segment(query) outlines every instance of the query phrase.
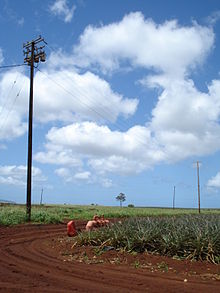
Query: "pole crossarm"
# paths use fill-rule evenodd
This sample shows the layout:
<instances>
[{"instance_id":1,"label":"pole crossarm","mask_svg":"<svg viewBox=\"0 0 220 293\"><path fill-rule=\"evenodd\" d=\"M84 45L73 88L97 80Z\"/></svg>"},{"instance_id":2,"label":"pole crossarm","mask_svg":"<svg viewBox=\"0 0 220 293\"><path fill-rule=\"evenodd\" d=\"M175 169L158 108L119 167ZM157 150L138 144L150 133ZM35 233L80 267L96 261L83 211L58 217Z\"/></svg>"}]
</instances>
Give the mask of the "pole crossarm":
<instances>
[{"instance_id":1,"label":"pole crossarm","mask_svg":"<svg viewBox=\"0 0 220 293\"><path fill-rule=\"evenodd\" d=\"M30 41L32 42L28 42L24 44L23 45L23 53L25 57L24 59L24 63L27 63L27 65L31 66L32 50L32 44L34 47L34 51L33 55L34 63L39 63L39 61L44 62L45 62L46 58L46 55L43 49L46 47L44 46L37 46L40 42L44 42L42 43L47 44L41 36L40 36L34 40Z\"/></svg>"},{"instance_id":2,"label":"pole crossarm","mask_svg":"<svg viewBox=\"0 0 220 293\"><path fill-rule=\"evenodd\" d=\"M41 36L41 34L39 37L34 40L33 40L29 42L28 41L25 43L23 43L23 48L28 48L29 47L30 48L33 42L34 44L35 42L35 45L39 43L40 42L44 42L46 44L48 43L46 42L45 41Z\"/></svg>"}]
</instances>

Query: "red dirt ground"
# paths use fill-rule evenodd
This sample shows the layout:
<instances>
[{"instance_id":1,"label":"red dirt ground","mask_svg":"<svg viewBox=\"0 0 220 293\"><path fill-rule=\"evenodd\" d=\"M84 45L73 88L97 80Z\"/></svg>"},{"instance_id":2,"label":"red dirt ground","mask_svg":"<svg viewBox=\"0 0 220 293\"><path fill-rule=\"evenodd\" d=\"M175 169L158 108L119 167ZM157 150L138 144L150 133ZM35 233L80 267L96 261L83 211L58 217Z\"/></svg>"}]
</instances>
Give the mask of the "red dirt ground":
<instances>
[{"instance_id":1,"label":"red dirt ground","mask_svg":"<svg viewBox=\"0 0 220 293\"><path fill-rule=\"evenodd\" d=\"M113 250L102 253L99 249L92 247L74 247L74 238L68 238L66 235L66 224L61 224L57 225L20 225L13 227L0 227L0 292L7 292L105 292L109 292L113 293L120 292L193 292L216 292L220 292L220 265L216 265L203 262L194 262L175 260L170 258L145 254L134 255ZM76 221L77 228L84 228L86 221Z\"/></svg>"}]
</instances>

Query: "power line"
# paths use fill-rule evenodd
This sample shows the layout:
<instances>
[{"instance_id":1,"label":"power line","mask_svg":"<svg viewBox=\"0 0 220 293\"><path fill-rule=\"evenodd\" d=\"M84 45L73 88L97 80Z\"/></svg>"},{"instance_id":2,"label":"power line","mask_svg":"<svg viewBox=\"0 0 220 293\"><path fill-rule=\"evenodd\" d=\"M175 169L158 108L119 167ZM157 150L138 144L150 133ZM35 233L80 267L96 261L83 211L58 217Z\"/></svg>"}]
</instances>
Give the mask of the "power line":
<instances>
[{"instance_id":1,"label":"power line","mask_svg":"<svg viewBox=\"0 0 220 293\"><path fill-rule=\"evenodd\" d=\"M64 91L69 95L73 97L75 99L76 97L68 90L62 85L50 77L49 75L42 71L38 68L35 68L44 75L50 80ZM98 116L106 121L106 120L112 123L112 121L111 121L107 118L101 113L97 111L97 110L93 108L83 101L82 100L78 100L78 102L91 111L97 114ZM146 142L144 141L143 141L142 137L136 134L134 134L136 138L137 141L141 144L145 146L146 146ZM123 127L118 124L120 123L116 122L114 124L124 133ZM82 93L81 95L83 95ZM127 128L127 125L126 126Z\"/></svg>"},{"instance_id":2,"label":"power line","mask_svg":"<svg viewBox=\"0 0 220 293\"><path fill-rule=\"evenodd\" d=\"M23 82L22 85L20 89L17 93L16 96L15 96L10 108L9 109L7 115L6 113L6 117L5 119L0 127L2 129L4 128L7 122L8 118L10 115L10 114L12 111L17 100L17 99L19 96L23 88L24 84Z\"/></svg>"},{"instance_id":3,"label":"power line","mask_svg":"<svg viewBox=\"0 0 220 293\"><path fill-rule=\"evenodd\" d=\"M84 98L89 102L93 102L93 101L81 88L77 87L74 89ZM90 108L90 110L94 112L99 115L99 116L105 120L110 121L108 122L113 123L111 120L102 114L98 113L98 111L88 105L87 103L83 102L84 104L85 105ZM107 111L106 106L100 101L99 100L99 105L103 107L102 112L108 116L108 117L110 116L111 117L112 116L111 111ZM124 122L122 120L119 124L119 122L114 122L114 124L120 128L120 130L130 127ZM70 76L64 73L66 72L62 72L62 76L63 74L72 84L73 82L73 80L69 77ZM51 51L56 53L54 49L52 47L47 44L47 46ZM101 95L100 94L96 88L93 88L93 90L95 90L97 94L97 95ZM73 95L72 96L75 98ZM81 102L80 100L79 102ZM119 125L120 124L122 125Z\"/></svg>"},{"instance_id":4,"label":"power line","mask_svg":"<svg viewBox=\"0 0 220 293\"><path fill-rule=\"evenodd\" d=\"M37 70L47 77L50 80L62 89L68 94L75 98L75 96L63 86L56 81L52 79L49 75L42 71L38 68L37 69ZM93 112L95 113L100 117L105 120L107 120L106 117L94 109L84 102L83 101L79 101L79 103L83 104L85 106Z\"/></svg>"},{"instance_id":5,"label":"power line","mask_svg":"<svg viewBox=\"0 0 220 293\"><path fill-rule=\"evenodd\" d=\"M14 67L26 66L28 64L19 64L15 65L10 65L0 66L0 69L15 68Z\"/></svg>"},{"instance_id":6,"label":"power line","mask_svg":"<svg viewBox=\"0 0 220 293\"><path fill-rule=\"evenodd\" d=\"M105 116L89 105L85 101L79 100L77 100L79 104L81 104L86 108L87 108L92 112L93 112L105 121L107 120L112 123L112 121ZM64 90L64 91L70 95L75 99L76 97L68 90L62 85L60 84L56 81L52 79L49 75L44 72L43 72L39 69L38 68L39 72L40 72L46 76L49 79L53 82L58 86ZM89 102L93 102L92 101L85 93L86 92L81 91L79 88L75 87L75 91L79 94ZM66 74L63 71L62 74L63 75L72 83L73 83L72 79ZM102 106L103 106L103 112L106 112L107 116L111 116L112 115L108 113L104 107L105 106L101 103L98 103Z\"/></svg>"},{"instance_id":7,"label":"power line","mask_svg":"<svg viewBox=\"0 0 220 293\"><path fill-rule=\"evenodd\" d=\"M13 84L10 89L5 99L5 101L1 108L0 112L0 116L1 114L5 108L8 101L8 99L10 95L10 94L14 87L17 81L18 75L20 74L17 74L17 75L13 83Z\"/></svg>"},{"instance_id":8,"label":"power line","mask_svg":"<svg viewBox=\"0 0 220 293\"><path fill-rule=\"evenodd\" d=\"M108 112L106 109L105 105L99 101L99 105L101 105L103 109L102 108L102 113L101 113L89 105L85 101L79 100L78 99L78 103L82 104L85 107L89 109L105 121L110 121L108 122L113 123L113 121L108 118L109 116L111 117L112 115L110 111ZM38 70L53 82L56 84L75 99L76 97L62 85L58 83L58 82L54 80L45 73L38 69ZM115 125L123 132L125 131L123 130L131 127L126 123L123 121L120 121L114 122L114 126ZM89 102L92 102L91 98L84 92L80 89L76 87L75 90L77 92L84 98ZM146 143L140 135L135 134L135 136L138 142L143 145L146 145ZM69 75L65 74L65 72L62 72L62 76L63 74L72 84L74 80L70 79ZM56 53L54 49L52 47L47 44L46 44L48 48L52 51ZM100 93L95 89L98 95ZM106 117L105 115L106 113Z\"/></svg>"}]
</instances>

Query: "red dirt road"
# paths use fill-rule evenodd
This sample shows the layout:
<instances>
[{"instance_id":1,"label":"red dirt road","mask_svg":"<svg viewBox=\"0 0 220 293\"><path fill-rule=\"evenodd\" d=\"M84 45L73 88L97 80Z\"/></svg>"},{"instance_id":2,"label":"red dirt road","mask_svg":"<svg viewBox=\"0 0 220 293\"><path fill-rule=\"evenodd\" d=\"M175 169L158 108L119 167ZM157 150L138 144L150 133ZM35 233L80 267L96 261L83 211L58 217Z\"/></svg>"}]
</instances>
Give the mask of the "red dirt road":
<instances>
[{"instance_id":1,"label":"red dirt road","mask_svg":"<svg viewBox=\"0 0 220 293\"><path fill-rule=\"evenodd\" d=\"M115 252L109 251L103 258L103 263L85 263L76 258L68 258L71 254L73 250L71 240L66 237L66 225L62 224L58 225L21 225L13 227L0 227L0 292L7 292L99 292L109 292L113 293L120 292L186 292L220 292L220 282L217 277L220 275L219 266L200 263L187 267L187 263L166 258L148 256L148 264L151 263L153 268L157 263L158 270L136 266L132 266L129 261L125 263L112 264L108 257L112 257ZM162 270L158 263L165 263L173 268L171 271L166 272ZM77 227L84 227L84 222L77 222ZM193 271L198 271L196 275L187 274L186 272ZM75 249L74 253L81 253L83 248L80 250Z\"/></svg>"}]
</instances>

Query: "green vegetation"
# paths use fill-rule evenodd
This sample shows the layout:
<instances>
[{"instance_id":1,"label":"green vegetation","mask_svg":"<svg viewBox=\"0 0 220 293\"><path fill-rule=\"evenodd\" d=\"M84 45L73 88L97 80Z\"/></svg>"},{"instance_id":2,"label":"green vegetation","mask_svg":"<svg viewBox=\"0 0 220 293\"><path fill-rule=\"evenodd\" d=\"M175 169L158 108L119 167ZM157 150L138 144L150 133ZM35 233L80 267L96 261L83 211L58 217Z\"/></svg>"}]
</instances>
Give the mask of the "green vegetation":
<instances>
[{"instance_id":1,"label":"green vegetation","mask_svg":"<svg viewBox=\"0 0 220 293\"><path fill-rule=\"evenodd\" d=\"M32 205L32 214L31 219L33 223L57 223L65 221L63 220L76 219L83 219L87 220L91 219L96 214L104 214L106 218L110 218L117 217L115 218L134 217L161 216L166 216L189 214L196 214L199 212L194 209L184 209L154 208L142 208L132 207L134 208L126 207L121 208L119 207L111 207L92 205L88 206L72 205ZM26 222L26 207L23 205L15 205L9 204L7 205L0 205L0 225L14 225L24 223ZM202 210L202 214L220 214L220 209L212 210L204 209L206 210Z\"/></svg>"},{"instance_id":2,"label":"green vegetation","mask_svg":"<svg viewBox=\"0 0 220 293\"><path fill-rule=\"evenodd\" d=\"M135 206L132 204L128 204L129 209L130 208L133 208Z\"/></svg>"},{"instance_id":3,"label":"green vegetation","mask_svg":"<svg viewBox=\"0 0 220 293\"><path fill-rule=\"evenodd\" d=\"M94 214L104 214L106 218L128 218L111 226L102 228L88 233L80 233L76 239L79 245L85 245L90 244L101 247L108 246L134 253L148 251L146 252L157 253L174 257L202 260L206 260L216 263L220 263L220 210L204 209L199 216L198 211L193 209L171 209L165 208L107 207L94 205L86 206L54 205L34 205L32 208L32 223L57 223L73 219L83 219L87 220L92 219ZM27 222L25 205L9 205L0 205L0 225L14 225Z\"/></svg>"},{"instance_id":4,"label":"green vegetation","mask_svg":"<svg viewBox=\"0 0 220 293\"><path fill-rule=\"evenodd\" d=\"M110 246L116 249L122 249L129 252L148 252L180 258L186 258L192 260L206 260L215 263L220 263L220 215L187 215L167 217L130 218L111 226L89 232L89 233L84 232L79 234L77 237L77 242L79 245Z\"/></svg>"}]
</instances>

